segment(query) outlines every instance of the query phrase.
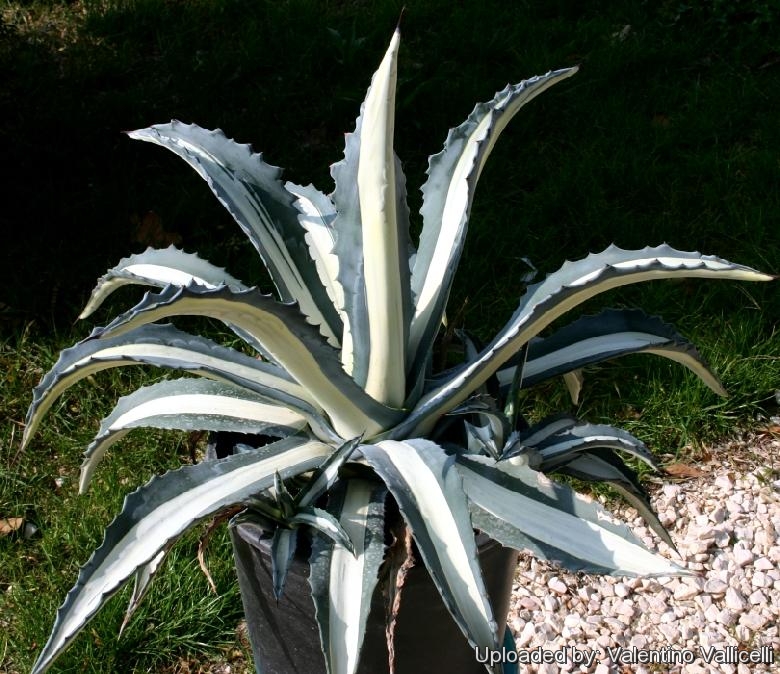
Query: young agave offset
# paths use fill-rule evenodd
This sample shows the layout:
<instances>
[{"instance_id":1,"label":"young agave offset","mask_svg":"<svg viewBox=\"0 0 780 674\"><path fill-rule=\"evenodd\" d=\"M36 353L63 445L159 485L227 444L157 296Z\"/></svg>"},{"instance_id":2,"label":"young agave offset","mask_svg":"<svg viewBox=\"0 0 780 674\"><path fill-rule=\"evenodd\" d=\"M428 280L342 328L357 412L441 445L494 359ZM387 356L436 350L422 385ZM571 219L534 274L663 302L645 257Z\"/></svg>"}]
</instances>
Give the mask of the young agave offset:
<instances>
[{"instance_id":1,"label":"young agave offset","mask_svg":"<svg viewBox=\"0 0 780 674\"><path fill-rule=\"evenodd\" d=\"M393 149L396 66L400 36L397 31L372 82L342 160L331 168L336 187L331 196L287 182L260 155L216 132L174 121L128 134L171 150L198 171L259 252L278 291L278 298L265 295L198 257L172 247L129 256L101 278L81 317L89 316L119 285L156 285L136 306L65 352L35 390L23 441L26 445L57 397L82 378L110 367L139 364L182 370L197 377L164 380L121 399L86 451L80 487L83 491L107 449L135 427L238 432L283 438L266 445L169 472L131 493L60 609L51 635L32 671L43 673L113 593L132 577L136 581L128 618L175 539L197 522L238 504L274 529L275 592L281 593L299 526L311 527L319 572L312 585L328 672L353 672L357 666L368 608L384 553L386 499L393 498L451 615L473 647L497 648L497 629L476 558L475 527L507 546L530 550L571 567L624 575L683 574L683 568L643 548L626 527L609 523L595 503L543 477L544 470L613 483L670 544L633 472L618 457L622 451L655 466L647 447L626 432L560 415L527 429L517 406L517 391L555 375L571 375L585 365L629 353L649 352L682 362L719 394L723 389L693 347L669 326L637 310L612 310L580 319L544 338L539 333L567 311L606 289L657 278L693 276L766 282L770 276L716 257L659 246L627 251L614 246L564 266L528 288L506 326L481 350L464 335L465 361L454 369L433 373L432 353L464 242L476 182L500 133L524 104L577 70L561 69L504 88L448 134L443 150L431 158L423 193L422 232L416 251L410 240L403 171ZM256 358L158 321L183 314L218 318L258 353ZM484 386L497 378L493 397Z\"/></svg>"}]
</instances>

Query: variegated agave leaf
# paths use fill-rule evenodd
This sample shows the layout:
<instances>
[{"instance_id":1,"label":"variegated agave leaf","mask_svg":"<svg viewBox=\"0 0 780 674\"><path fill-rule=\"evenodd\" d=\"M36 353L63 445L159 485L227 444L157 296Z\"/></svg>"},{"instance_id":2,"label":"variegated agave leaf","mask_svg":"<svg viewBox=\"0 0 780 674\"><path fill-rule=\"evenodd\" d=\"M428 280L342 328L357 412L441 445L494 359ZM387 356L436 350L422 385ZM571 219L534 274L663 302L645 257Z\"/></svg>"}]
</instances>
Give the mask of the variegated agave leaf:
<instances>
[{"instance_id":1,"label":"variegated agave leaf","mask_svg":"<svg viewBox=\"0 0 780 674\"><path fill-rule=\"evenodd\" d=\"M196 126L175 121L130 132L129 137L160 145L180 156L207 182L216 196L231 214L260 254L284 302L296 301L306 316L334 346L339 344L341 326L338 313L328 297L309 254L303 231L298 222L298 212L293 206L296 197L286 190L281 180L281 170L266 163L260 154L253 153L250 145L242 145L225 137L221 130L208 131Z\"/></svg>"},{"instance_id":2,"label":"variegated agave leaf","mask_svg":"<svg viewBox=\"0 0 780 674\"><path fill-rule=\"evenodd\" d=\"M379 482L353 478L339 483L329 494L328 510L336 517L354 545L353 553L326 536L316 535L313 542L309 578L326 666L329 674L351 674L357 669L366 623L385 550L385 500L388 489Z\"/></svg>"},{"instance_id":3,"label":"variegated agave leaf","mask_svg":"<svg viewBox=\"0 0 780 674\"><path fill-rule=\"evenodd\" d=\"M297 197L295 205L299 212L299 222L306 231L305 238L319 275L329 297L338 311L343 326L341 338L341 356L343 367L347 373L353 374L354 366L354 355L352 331L346 307L344 288L339 277L339 272L349 261L340 262L336 252L337 231L334 225L338 213L331 199L312 186L301 186L287 182L285 188Z\"/></svg>"},{"instance_id":4,"label":"variegated agave leaf","mask_svg":"<svg viewBox=\"0 0 780 674\"><path fill-rule=\"evenodd\" d=\"M26 445L39 426L41 419L63 392L86 377L106 369L128 365L139 364L182 370L205 377L240 385L301 412L318 415L321 411L308 391L295 382L285 370L271 363L264 362L230 348L218 345L209 339L188 334L170 325L149 324L117 337L94 339L101 333L99 329L74 346L61 352L57 361L33 391L33 401L28 411L22 445Z\"/></svg>"},{"instance_id":5,"label":"variegated agave leaf","mask_svg":"<svg viewBox=\"0 0 780 674\"><path fill-rule=\"evenodd\" d=\"M307 525L311 530L316 530L329 538L352 554L355 554L355 549L349 536L336 518L327 511L313 507L299 508L289 519L289 523L293 526Z\"/></svg>"},{"instance_id":6,"label":"variegated agave leaf","mask_svg":"<svg viewBox=\"0 0 780 674\"><path fill-rule=\"evenodd\" d=\"M624 430L610 426L586 423L561 415L546 419L524 432L516 434L511 445L506 447L501 458L508 459L524 454L530 450L533 458L532 468L546 473L557 472L588 481L607 482L635 508L662 540L675 550L675 546L669 534L661 524L651 506L647 495L638 480L635 472L626 465L614 450L629 454L642 461L655 471L659 469L658 464L643 442Z\"/></svg>"},{"instance_id":7,"label":"variegated agave leaf","mask_svg":"<svg viewBox=\"0 0 780 674\"><path fill-rule=\"evenodd\" d=\"M328 444L297 438L282 440L252 452L181 468L151 480L148 484L126 497L122 512L107 529L104 541L80 572L78 581L59 610L52 634L34 666L31 674L42 674L106 601L131 576L154 559L167 546L195 523L227 507L241 503L252 494L271 486L275 472L288 476L317 467L332 450Z\"/></svg>"},{"instance_id":8,"label":"variegated agave leaf","mask_svg":"<svg viewBox=\"0 0 780 674\"><path fill-rule=\"evenodd\" d=\"M629 575L653 576L686 574L690 572L643 547L626 526L611 523L602 508L591 500L578 494L565 485L556 484L524 465L508 461L497 461L481 456L462 456L457 458L457 467L463 479L463 487L470 501L473 525L508 547L531 550L540 557L560 562L570 570Z\"/></svg>"},{"instance_id":9,"label":"variegated agave leaf","mask_svg":"<svg viewBox=\"0 0 780 674\"><path fill-rule=\"evenodd\" d=\"M229 274L223 269L215 266L195 254L186 253L172 245L165 249L148 248L145 252L124 258L104 275L99 280L79 318L83 319L94 313L110 294L124 285L132 284L156 286L162 288L169 284L184 286L193 283L211 288L226 285L236 290L242 290L248 288L243 283Z\"/></svg>"},{"instance_id":10,"label":"variegated agave leaf","mask_svg":"<svg viewBox=\"0 0 780 674\"><path fill-rule=\"evenodd\" d=\"M80 491L85 491L98 464L109 448L134 428L144 427L191 431L196 430L236 432L283 437L295 434L307 426L307 418L289 408L268 402L265 398L237 386L203 379L177 379L163 381L138 389L131 394L120 399L111 414L102 421L97 435L87 448L81 470Z\"/></svg>"},{"instance_id":11,"label":"variegated agave leaf","mask_svg":"<svg viewBox=\"0 0 780 674\"><path fill-rule=\"evenodd\" d=\"M556 472L571 476L581 480L606 483L631 505L632 505L655 533L677 553L677 549L669 533L660 521L652 507L647 493L639 481L636 472L630 468L611 450L602 448L579 453L557 468Z\"/></svg>"},{"instance_id":12,"label":"variegated agave leaf","mask_svg":"<svg viewBox=\"0 0 780 674\"><path fill-rule=\"evenodd\" d=\"M529 341L564 313L601 292L624 285L660 278L689 277L758 281L772 281L772 276L720 258L699 253L678 251L665 244L657 247L630 251L611 246L601 253L593 254L575 262L566 262L558 271L548 275L545 280L529 287L522 299L519 307L506 325L476 359L451 376L447 381L423 397L408 417L392 431L392 438L427 433L441 415L464 400L469 394L480 386Z\"/></svg>"},{"instance_id":13,"label":"variegated agave leaf","mask_svg":"<svg viewBox=\"0 0 780 674\"><path fill-rule=\"evenodd\" d=\"M575 427L580 421L575 417L566 413L559 413L546 418L523 431L516 432L504 448L501 458L508 458L517 453L516 448L521 446L533 448L541 444L554 435Z\"/></svg>"},{"instance_id":14,"label":"variegated agave leaf","mask_svg":"<svg viewBox=\"0 0 780 674\"><path fill-rule=\"evenodd\" d=\"M447 456L441 447L427 440L415 439L403 441L383 441L370 445L362 445L361 450L368 462L382 479L397 502L418 546L421 556L448 609L461 630L472 645L479 648L497 648L496 626L484 585L466 499L459 474L454 468L454 458Z\"/></svg>"},{"instance_id":15,"label":"variegated agave leaf","mask_svg":"<svg viewBox=\"0 0 780 674\"><path fill-rule=\"evenodd\" d=\"M516 455L521 447L529 447L536 451L542 462L538 469L548 472L565 463L575 455L599 447L605 447L628 453L643 461L654 470L659 469L655 459L643 442L624 430L602 424L594 424L578 421L574 424L569 425L569 419L565 417L553 417L516 436L512 449L504 451L502 458L510 458Z\"/></svg>"},{"instance_id":16,"label":"variegated agave leaf","mask_svg":"<svg viewBox=\"0 0 780 674\"><path fill-rule=\"evenodd\" d=\"M638 309L608 309L596 315L582 317L548 337L531 339L522 375L523 387L530 387L550 377L570 373L583 367L628 354L639 353L648 353L662 356L681 363L697 374L708 387L719 395L726 395L723 386L693 345L667 323ZM496 373L502 387L507 387L511 382L519 362L515 356Z\"/></svg>"},{"instance_id":17,"label":"variegated agave leaf","mask_svg":"<svg viewBox=\"0 0 780 674\"><path fill-rule=\"evenodd\" d=\"M352 349L351 374L367 393L382 403L397 407L402 406L406 397L406 352L411 304L408 276L409 224L400 166L393 152L394 114L397 58L400 34L396 31L382 63L373 78L353 133L347 135L344 159L331 167L336 189L331 196L337 212L334 222L336 233L335 251L339 262L338 280L343 289Z\"/></svg>"},{"instance_id":18,"label":"variegated agave leaf","mask_svg":"<svg viewBox=\"0 0 780 674\"><path fill-rule=\"evenodd\" d=\"M197 286L181 288L169 286L157 295L148 294L136 307L120 316L95 336L101 338L118 336L140 326L175 315L209 316L233 324L250 333L299 384L307 389L329 416L335 430L342 438L364 434L369 437L390 426L404 414L381 404L371 397L344 372L337 352L322 340L316 329L305 321L295 306L282 304L254 289L235 293L226 287L210 290Z\"/></svg>"},{"instance_id":19,"label":"variegated agave leaf","mask_svg":"<svg viewBox=\"0 0 780 674\"><path fill-rule=\"evenodd\" d=\"M337 214L336 208L330 198L323 194L312 185L302 186L287 182L284 187L297 198L294 205L298 212L298 219L301 226L306 232L304 237L309 249L309 253L316 267L320 280L337 312L343 324L342 334L338 335L342 350L342 361L347 372L352 373L352 361L351 332L345 308L344 290L338 278L340 265L335 250L337 234L334 224Z\"/></svg>"},{"instance_id":20,"label":"variegated agave leaf","mask_svg":"<svg viewBox=\"0 0 780 674\"><path fill-rule=\"evenodd\" d=\"M578 68L570 68L553 72L512 85L497 93L491 102L478 104L467 120L449 133L443 150L429 159L428 179L422 189L424 200L422 209L423 225L419 248L415 257L411 281L414 304L414 313L410 330L410 356L415 364L414 369L423 365L432 345L441 322L452 282L464 244L470 210L478 178L500 134L522 106L553 85L575 74Z\"/></svg>"}]
</instances>

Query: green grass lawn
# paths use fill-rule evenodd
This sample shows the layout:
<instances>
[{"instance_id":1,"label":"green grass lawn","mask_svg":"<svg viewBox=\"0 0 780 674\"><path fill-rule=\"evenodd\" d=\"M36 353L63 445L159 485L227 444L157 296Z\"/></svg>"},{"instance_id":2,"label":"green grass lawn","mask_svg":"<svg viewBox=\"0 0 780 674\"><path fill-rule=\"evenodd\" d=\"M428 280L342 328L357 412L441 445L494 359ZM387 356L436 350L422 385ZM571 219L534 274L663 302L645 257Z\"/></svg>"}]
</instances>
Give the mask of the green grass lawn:
<instances>
[{"instance_id":1,"label":"green grass lawn","mask_svg":"<svg viewBox=\"0 0 780 674\"><path fill-rule=\"evenodd\" d=\"M156 474L190 459L194 437L134 431L103 464L88 495L76 495L81 453L115 400L155 374L134 368L97 375L58 401L35 440L23 455L18 445L32 390L60 350L89 333L90 325L73 324L96 278L128 253L171 242L219 263L244 281L268 286L249 245L200 179L170 154L130 140L119 132L177 118L250 142L293 181L330 191L329 164L341 158L344 132L352 130L360 102L400 12L402 2L87 0L72 2L3 0L0 34L0 143L6 168L0 217L6 271L0 303L0 520L24 516L39 527L39 536L0 535L0 672L29 671L62 600L127 493ZM450 317L482 337L493 335L516 307L527 256L543 274L614 242L627 249L666 242L780 273L780 12L773 3L705 1L692 8L681 2L464 2L406 1L400 61L396 150L404 162L413 214L429 156L440 149L447 130L504 85L555 68L581 64L580 74L531 103L502 137L479 185L468 240L450 307ZM731 397L720 400L681 367L643 355L589 370L577 415L622 426L647 442L665 460L695 460L700 445L778 413L775 392L780 388L780 296L776 284L749 285L687 281L657 283L611 292L583 308L636 305L661 315L695 343L724 381ZM224 527L212 540L207 559L219 592L213 596L196 560L197 535L180 543L135 618L117 640L129 590L112 600L57 663L53 672L172 672L188 654L208 659L244 648L234 632L242 612ZM561 383L531 393L525 400L530 418L572 407ZM127 289L94 318L100 325L139 295Z\"/></svg>"}]
</instances>

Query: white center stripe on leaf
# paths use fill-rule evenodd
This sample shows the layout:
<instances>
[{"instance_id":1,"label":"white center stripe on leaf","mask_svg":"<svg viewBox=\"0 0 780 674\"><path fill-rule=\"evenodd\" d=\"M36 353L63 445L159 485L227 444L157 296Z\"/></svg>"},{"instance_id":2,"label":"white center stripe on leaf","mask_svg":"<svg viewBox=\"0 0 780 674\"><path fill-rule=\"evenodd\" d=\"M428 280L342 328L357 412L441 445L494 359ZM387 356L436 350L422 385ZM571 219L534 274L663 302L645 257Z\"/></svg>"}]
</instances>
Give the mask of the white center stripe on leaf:
<instances>
[{"instance_id":1,"label":"white center stripe on leaf","mask_svg":"<svg viewBox=\"0 0 780 674\"><path fill-rule=\"evenodd\" d=\"M415 449L403 442L388 441L377 443L392 461L393 466L403 477L405 483L415 485L413 495L417 507L425 522L427 535L433 540L433 547L437 553L437 557L459 610L472 629L478 630L476 635L482 644L492 644L494 635L484 629L493 620L484 594L480 589L473 565L478 563L469 557L463 544L457 544L464 539L464 526L473 543L473 535L468 517L464 520L454 516L453 507L444 494L448 487L461 491L458 472L438 476ZM469 618L477 611L481 619L476 621ZM450 582L457 577L461 582ZM453 481L457 481L459 485L453 485Z\"/></svg>"},{"instance_id":2,"label":"white center stripe on leaf","mask_svg":"<svg viewBox=\"0 0 780 674\"><path fill-rule=\"evenodd\" d=\"M574 344L555 350L544 356L527 361L523 369L524 377L533 376L543 369L549 369L580 360L589 358L602 353L608 348L610 352L628 349L636 349L643 345L649 346L654 344L665 343L669 341L667 337L637 332L626 332L602 337L603 336L589 338L579 341Z\"/></svg>"},{"instance_id":3,"label":"white center stripe on leaf","mask_svg":"<svg viewBox=\"0 0 780 674\"><path fill-rule=\"evenodd\" d=\"M139 405L116 419L109 430L120 429L148 418L167 415L176 416L183 413L195 415L215 415L255 421L259 423L272 423L282 425L293 425L305 420L298 414L285 407L223 396L199 394L184 394L158 398Z\"/></svg>"},{"instance_id":4,"label":"white center stripe on leaf","mask_svg":"<svg viewBox=\"0 0 780 674\"><path fill-rule=\"evenodd\" d=\"M449 185L441 219L441 228L426 276L416 304L414 320L415 329L410 346L412 352L416 351L424 328L430 319L437 298L442 290L441 280L445 275L445 270L452 262L453 242L465 216L468 203L469 194L467 178L472 169L479 150L479 145L489 130L492 115L487 115L474 131L468 141L468 151L463 153L458 162Z\"/></svg>"},{"instance_id":5,"label":"white center stripe on leaf","mask_svg":"<svg viewBox=\"0 0 780 674\"><path fill-rule=\"evenodd\" d=\"M209 480L166 501L126 532L121 542L117 543L94 571L84 589L75 599L58 630L60 644L65 643L83 624L85 616L93 614L102 603L103 595L112 593L123 580L130 577L137 569L151 560L164 545L189 527L191 523L208 515L213 511L214 504L225 503L233 504L237 494L242 494L254 484L280 471L287 473L299 463L328 455L333 450L327 444L316 442L308 442L270 457L234 470L220 477Z\"/></svg>"},{"instance_id":6,"label":"white center stripe on leaf","mask_svg":"<svg viewBox=\"0 0 780 674\"><path fill-rule=\"evenodd\" d=\"M345 517L340 518L340 523L353 543L355 551L354 557L343 545L335 545L332 551L332 559L330 569L330 611L339 617L343 632L332 627L329 631L332 662L336 664L334 670L340 672L352 672L356 669L358 658L357 644L361 612L364 602L371 602L371 597L362 596L362 585L357 589L354 584L344 581L345 578L363 578L365 563L364 545L366 532L362 524L365 520L373 489L371 483L357 482L349 487L344 508L346 512L355 512L358 516L355 520ZM362 504L356 510L348 504L355 502Z\"/></svg>"},{"instance_id":7,"label":"white center stripe on leaf","mask_svg":"<svg viewBox=\"0 0 780 674\"><path fill-rule=\"evenodd\" d=\"M595 524L527 497L487 479L465 467L459 466L467 494L473 502L499 519L512 523L530 537L553 546L578 559L585 559L604 568L614 568L622 572L639 575L677 575L681 570L675 564ZM566 532L566 536L561 536L561 532Z\"/></svg>"},{"instance_id":8,"label":"white center stripe on leaf","mask_svg":"<svg viewBox=\"0 0 780 674\"><path fill-rule=\"evenodd\" d=\"M363 260L366 305L368 310L370 355L365 388L366 392L380 402L396 407L402 406L405 398L405 349L403 299L399 267L401 263L398 236L398 215L396 211L396 182L393 146L396 63L400 34L396 31L380 67L373 79L364 106L358 167L357 184L362 222Z\"/></svg>"},{"instance_id":9,"label":"white center stripe on leaf","mask_svg":"<svg viewBox=\"0 0 780 674\"><path fill-rule=\"evenodd\" d=\"M173 360L179 360L183 363L191 363L218 371L225 371L232 375L269 386L299 398L318 407L314 399L307 390L294 382L257 369L193 351L188 349L158 344L129 344L125 345L106 348L75 363L64 372L76 371L81 369L92 360L109 360L113 358L127 360L137 357L152 358L156 356ZM65 382L63 388L67 388L70 384ZM99 364L95 366L102 368Z\"/></svg>"}]
</instances>

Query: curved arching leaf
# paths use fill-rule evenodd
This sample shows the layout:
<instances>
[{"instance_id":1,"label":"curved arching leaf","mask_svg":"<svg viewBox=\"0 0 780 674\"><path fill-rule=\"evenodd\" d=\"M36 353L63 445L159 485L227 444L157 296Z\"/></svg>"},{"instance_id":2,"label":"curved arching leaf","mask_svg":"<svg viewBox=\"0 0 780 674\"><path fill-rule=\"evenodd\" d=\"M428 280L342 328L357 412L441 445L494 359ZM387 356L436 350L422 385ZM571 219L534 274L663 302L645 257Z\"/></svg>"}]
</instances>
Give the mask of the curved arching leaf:
<instances>
[{"instance_id":1,"label":"curved arching leaf","mask_svg":"<svg viewBox=\"0 0 780 674\"><path fill-rule=\"evenodd\" d=\"M658 470L657 462L644 443L628 432L610 425L580 422L576 424L556 431L541 439L531 442L523 439L523 433L519 437L516 444L534 449L542 459L539 469L546 472L556 469L559 465L563 465L575 455L596 448L609 448L628 453L643 461L652 468ZM503 458L509 458L517 453L516 449L504 454Z\"/></svg>"},{"instance_id":2,"label":"curved arching leaf","mask_svg":"<svg viewBox=\"0 0 780 674\"><path fill-rule=\"evenodd\" d=\"M156 558L158 554L194 524L226 508L243 502L250 496L273 485L273 475L278 472L285 478L317 467L332 450L328 444L297 438L288 438L247 453L184 467L155 478L125 498L122 513L108 526L103 542L80 572L78 580L60 609L50 637L33 667L32 674L42 674L103 605L137 570Z\"/></svg>"},{"instance_id":3,"label":"curved arching leaf","mask_svg":"<svg viewBox=\"0 0 780 674\"><path fill-rule=\"evenodd\" d=\"M253 152L251 146L228 139L221 130L208 131L196 125L190 125L175 121L129 132L129 137L160 145L185 160L208 184L221 203L225 206L258 251L284 302L296 301L310 321L318 327L334 347L340 342L341 326L337 311L330 301L309 255L304 233L298 222L298 212L293 206L296 197L286 190L281 179L281 170L266 163L261 154Z\"/></svg>"},{"instance_id":4,"label":"curved arching leaf","mask_svg":"<svg viewBox=\"0 0 780 674\"><path fill-rule=\"evenodd\" d=\"M508 461L495 461L483 456L458 456L456 465L463 479L463 486L471 504L471 512L474 526L508 547L531 550L539 557L559 562L570 570L644 576L683 575L691 572L644 548L625 525L618 525L609 521L604 510L596 503L565 486L551 482L541 474L522 465Z\"/></svg>"},{"instance_id":5,"label":"curved arching leaf","mask_svg":"<svg viewBox=\"0 0 780 674\"><path fill-rule=\"evenodd\" d=\"M623 497L629 504L633 506L654 532L675 551L678 551L669 533L660 521L652 507L647 493L638 480L636 472L631 469L610 449L601 449L582 452L573 457L564 465L558 467L557 472L574 477L581 480L607 483Z\"/></svg>"},{"instance_id":6,"label":"curved arching leaf","mask_svg":"<svg viewBox=\"0 0 780 674\"><path fill-rule=\"evenodd\" d=\"M533 448L543 443L549 438L574 427L581 421L568 413L559 413L547 417L527 429L514 432L507 442L502 452L501 458L508 458L517 455L526 449ZM532 468L538 468L534 464Z\"/></svg>"},{"instance_id":7,"label":"curved arching leaf","mask_svg":"<svg viewBox=\"0 0 780 674\"><path fill-rule=\"evenodd\" d=\"M354 546L349 536L337 518L336 518L329 512L320 508L313 507L301 508L291 517L289 521L291 525L296 526L305 525L318 531L329 538L352 554L356 554Z\"/></svg>"},{"instance_id":8,"label":"curved arching leaf","mask_svg":"<svg viewBox=\"0 0 780 674\"><path fill-rule=\"evenodd\" d=\"M415 363L413 370L422 363L434 340L443 316L455 271L458 265L465 240L470 210L479 176L500 134L522 106L553 85L575 74L577 67L555 71L509 86L497 93L491 101L478 104L464 123L449 132L443 150L430 158L427 180L422 189L424 202L421 209L423 228L411 278L414 310L410 332L409 358Z\"/></svg>"},{"instance_id":9,"label":"curved arching leaf","mask_svg":"<svg viewBox=\"0 0 780 674\"><path fill-rule=\"evenodd\" d=\"M75 345L61 352L57 361L33 392L33 400L28 411L22 443L23 448L37 429L42 418L63 392L83 379L100 371L116 367L138 364L181 370L205 377L237 384L312 416L321 412L309 393L292 379L281 367L217 344L209 339L188 334L170 325L151 324L142 326L117 337L94 339L99 330Z\"/></svg>"},{"instance_id":10,"label":"curved arching leaf","mask_svg":"<svg viewBox=\"0 0 780 674\"><path fill-rule=\"evenodd\" d=\"M163 381L138 389L128 396L120 398L111 414L102 420L98 433L85 451L85 458L81 466L80 492L85 491L97 466L109 448L134 428L142 427L191 431L234 432L285 437L304 429L308 421L298 413L283 406L268 403L265 398L233 385L204 379L187 378Z\"/></svg>"},{"instance_id":11,"label":"curved arching leaf","mask_svg":"<svg viewBox=\"0 0 780 674\"><path fill-rule=\"evenodd\" d=\"M406 419L389 433L389 437L407 437L426 433L434 426L438 418L468 397L529 341L555 320L574 307L602 292L621 286L655 279L692 277L749 281L769 281L775 277L723 259L695 252L678 251L665 244L638 250L624 250L612 245L604 251L573 262L566 262L559 270L548 275L545 280L529 287L521 299L520 305L506 325L476 359L450 376L446 381L424 396Z\"/></svg>"},{"instance_id":12,"label":"curved arching leaf","mask_svg":"<svg viewBox=\"0 0 780 674\"><path fill-rule=\"evenodd\" d=\"M596 315L585 316L560 329L548 337L532 339L529 344L528 355L522 374L522 387L530 387L548 378L569 373L583 367L628 354L647 353L658 355L679 362L689 368L712 390L719 395L725 396L726 392L718 379L693 345L668 324L658 317L649 315L638 309L607 309ZM514 357L496 373L502 387L509 386L519 361Z\"/></svg>"},{"instance_id":13,"label":"curved arching leaf","mask_svg":"<svg viewBox=\"0 0 780 674\"><path fill-rule=\"evenodd\" d=\"M190 315L209 316L235 325L251 334L298 383L309 391L315 400L329 416L335 430L344 439L364 434L369 438L392 425L403 416L402 412L380 404L359 387L343 370L338 353L324 341L313 326L306 322L296 306L282 304L254 289L235 293L226 287L210 290L195 286L183 288L170 286L155 295L147 294L140 303L104 328L94 333L94 338L107 338L120 335L139 326L176 315Z\"/></svg>"},{"instance_id":14,"label":"curved arching leaf","mask_svg":"<svg viewBox=\"0 0 780 674\"><path fill-rule=\"evenodd\" d=\"M150 285L162 288L169 284L184 286L194 283L212 288L225 284L235 290L245 290L247 286L224 270L201 258L196 254L187 253L172 245L164 249L147 248L143 253L132 255L123 259L100 278L79 318L84 319L96 311L110 294L120 287L130 284Z\"/></svg>"}]
</instances>

